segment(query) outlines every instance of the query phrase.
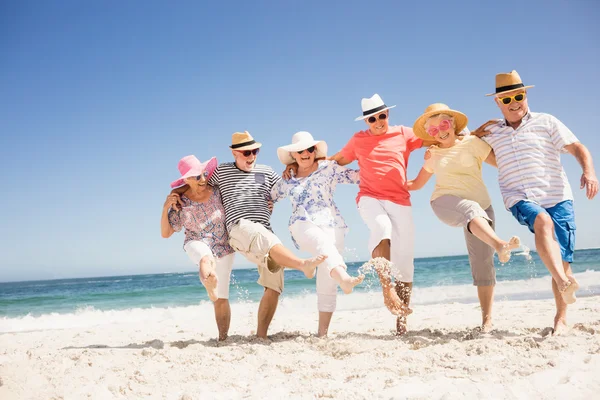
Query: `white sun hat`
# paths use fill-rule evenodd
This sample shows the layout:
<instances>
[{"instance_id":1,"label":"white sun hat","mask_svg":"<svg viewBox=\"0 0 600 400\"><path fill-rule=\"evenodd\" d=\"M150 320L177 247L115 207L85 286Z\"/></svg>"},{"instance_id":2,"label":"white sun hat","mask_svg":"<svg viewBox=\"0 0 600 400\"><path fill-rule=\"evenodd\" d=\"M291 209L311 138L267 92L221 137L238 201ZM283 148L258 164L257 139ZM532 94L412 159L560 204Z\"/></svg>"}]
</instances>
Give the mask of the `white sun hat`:
<instances>
[{"instance_id":1,"label":"white sun hat","mask_svg":"<svg viewBox=\"0 0 600 400\"><path fill-rule=\"evenodd\" d=\"M363 113L361 117L356 118L355 121L363 120L371 116L382 112L383 111L396 107L395 105L391 106L386 105L378 94L374 94L371 98L363 98L361 101L361 105Z\"/></svg>"},{"instance_id":2,"label":"white sun hat","mask_svg":"<svg viewBox=\"0 0 600 400\"><path fill-rule=\"evenodd\" d=\"M290 153L305 150L315 145L315 158L321 158L326 157L327 151L327 146L326 142L314 140L313 136L308 131L299 131L292 136L292 143L288 145L279 147L277 150L278 158L285 166L295 162L295 160Z\"/></svg>"}]
</instances>

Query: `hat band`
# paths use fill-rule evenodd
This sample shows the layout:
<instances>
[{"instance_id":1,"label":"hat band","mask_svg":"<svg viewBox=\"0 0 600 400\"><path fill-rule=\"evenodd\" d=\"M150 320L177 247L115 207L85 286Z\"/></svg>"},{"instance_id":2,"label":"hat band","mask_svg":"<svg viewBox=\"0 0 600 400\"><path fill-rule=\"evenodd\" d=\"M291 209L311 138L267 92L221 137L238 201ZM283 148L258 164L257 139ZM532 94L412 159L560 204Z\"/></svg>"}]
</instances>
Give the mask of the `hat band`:
<instances>
[{"instance_id":1,"label":"hat band","mask_svg":"<svg viewBox=\"0 0 600 400\"><path fill-rule=\"evenodd\" d=\"M256 143L255 140L251 140L251 141L239 143L240 144L233 144L230 146L232 150L233 149L234 149L242 147L249 145L255 144Z\"/></svg>"},{"instance_id":2,"label":"hat band","mask_svg":"<svg viewBox=\"0 0 600 400\"><path fill-rule=\"evenodd\" d=\"M363 111L363 116L369 115L385 109L387 107L384 103L383 105L366 111Z\"/></svg>"},{"instance_id":3,"label":"hat band","mask_svg":"<svg viewBox=\"0 0 600 400\"><path fill-rule=\"evenodd\" d=\"M524 87L524 85L523 83L519 83L519 84L510 85L499 87L496 88L496 93L498 93L512 90L517 89Z\"/></svg>"}]
</instances>

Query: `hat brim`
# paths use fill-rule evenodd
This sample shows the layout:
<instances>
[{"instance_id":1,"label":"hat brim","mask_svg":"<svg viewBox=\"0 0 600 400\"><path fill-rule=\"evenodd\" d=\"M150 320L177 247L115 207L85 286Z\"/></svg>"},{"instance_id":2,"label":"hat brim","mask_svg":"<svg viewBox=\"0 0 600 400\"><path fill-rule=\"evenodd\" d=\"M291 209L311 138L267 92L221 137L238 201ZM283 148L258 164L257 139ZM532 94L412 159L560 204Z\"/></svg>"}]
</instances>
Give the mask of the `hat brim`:
<instances>
[{"instance_id":1,"label":"hat brim","mask_svg":"<svg viewBox=\"0 0 600 400\"><path fill-rule=\"evenodd\" d=\"M530 88L532 88L535 86L533 85L528 85L530 86L519 87L521 88L513 89L496 93L493 93L487 94L484 96L495 96L506 93L513 92Z\"/></svg>"},{"instance_id":2,"label":"hat brim","mask_svg":"<svg viewBox=\"0 0 600 400\"><path fill-rule=\"evenodd\" d=\"M358 121L366 119L370 117L371 116L376 115L382 113L382 112L396 107L396 105L394 105L385 108L381 110L376 111L376 112L361 116L355 119L355 121Z\"/></svg>"},{"instance_id":3,"label":"hat brim","mask_svg":"<svg viewBox=\"0 0 600 400\"><path fill-rule=\"evenodd\" d=\"M284 165L288 165L297 161L292 157L290 153L304 150L310 147L314 146L316 147L315 154L315 159L320 158L326 157L328 148L325 141L311 140L307 141L304 141L293 144L282 146L277 149L277 154L279 159Z\"/></svg>"},{"instance_id":4,"label":"hat brim","mask_svg":"<svg viewBox=\"0 0 600 400\"><path fill-rule=\"evenodd\" d=\"M237 148L232 148L231 144L230 147L229 145L230 149L238 151L242 150L251 150L262 147L262 143L257 142L253 143L253 144Z\"/></svg>"},{"instance_id":5,"label":"hat brim","mask_svg":"<svg viewBox=\"0 0 600 400\"><path fill-rule=\"evenodd\" d=\"M171 188L176 188L185 185L185 179L194 176L200 175L206 171L208 172L208 177L207 179L208 181L216 169L218 165L218 161L217 161L216 157L212 157L212 158L205 162L200 164L197 168L191 168L188 172L178 179L174 181L170 184Z\"/></svg>"},{"instance_id":6,"label":"hat brim","mask_svg":"<svg viewBox=\"0 0 600 400\"><path fill-rule=\"evenodd\" d=\"M413 125L413 131L415 135L424 140L431 141L436 139L427 133L424 127L425 123L427 119L434 115L440 114L444 114L451 115L454 119L456 126L455 131L455 135L457 135L464 130L468 123L468 119L466 115L456 110L447 109L445 110L436 110L426 113L425 113L418 118Z\"/></svg>"}]
</instances>

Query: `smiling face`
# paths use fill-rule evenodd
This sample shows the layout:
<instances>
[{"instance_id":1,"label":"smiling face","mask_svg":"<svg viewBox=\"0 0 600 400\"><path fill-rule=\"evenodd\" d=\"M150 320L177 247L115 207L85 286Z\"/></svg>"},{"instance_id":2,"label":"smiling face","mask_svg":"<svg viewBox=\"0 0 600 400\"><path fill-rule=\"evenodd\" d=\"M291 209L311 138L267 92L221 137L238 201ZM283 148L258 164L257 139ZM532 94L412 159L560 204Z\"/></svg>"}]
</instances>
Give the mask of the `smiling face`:
<instances>
[{"instance_id":1,"label":"smiling face","mask_svg":"<svg viewBox=\"0 0 600 400\"><path fill-rule=\"evenodd\" d=\"M307 150L303 150L302 152L292 152L290 153L291 155L299 166L301 168L309 168L314 164L316 155L316 150L311 153Z\"/></svg>"},{"instance_id":2,"label":"smiling face","mask_svg":"<svg viewBox=\"0 0 600 400\"><path fill-rule=\"evenodd\" d=\"M242 171L251 172L255 165L259 149L250 150L231 150L234 157L236 166Z\"/></svg>"},{"instance_id":3,"label":"smiling face","mask_svg":"<svg viewBox=\"0 0 600 400\"><path fill-rule=\"evenodd\" d=\"M440 147L449 147L453 145L456 139L455 129L456 125L454 120L451 116L444 114L439 114L428 118L425 124L425 129L431 136L437 129L437 133L433 137L440 145Z\"/></svg>"},{"instance_id":4,"label":"smiling face","mask_svg":"<svg viewBox=\"0 0 600 400\"><path fill-rule=\"evenodd\" d=\"M198 194L199 194L203 192L207 189L208 175L205 171L202 175L199 175L199 179L195 176L187 178L184 179L184 182L189 186L192 191Z\"/></svg>"},{"instance_id":5,"label":"smiling face","mask_svg":"<svg viewBox=\"0 0 600 400\"><path fill-rule=\"evenodd\" d=\"M389 115L389 109L382 112L371 116L365 119L365 123L369 126L370 133L374 135L380 135L384 134L388 131L389 123L388 119Z\"/></svg>"},{"instance_id":6,"label":"smiling face","mask_svg":"<svg viewBox=\"0 0 600 400\"><path fill-rule=\"evenodd\" d=\"M506 92L496 96L495 100L503 115L508 122L512 124L519 124L528 111L528 104L527 95L526 90L520 89L510 92ZM516 101L514 97L519 94L525 95L522 101ZM504 104L502 100L503 98L507 98L512 96L512 98L509 104Z\"/></svg>"}]
</instances>

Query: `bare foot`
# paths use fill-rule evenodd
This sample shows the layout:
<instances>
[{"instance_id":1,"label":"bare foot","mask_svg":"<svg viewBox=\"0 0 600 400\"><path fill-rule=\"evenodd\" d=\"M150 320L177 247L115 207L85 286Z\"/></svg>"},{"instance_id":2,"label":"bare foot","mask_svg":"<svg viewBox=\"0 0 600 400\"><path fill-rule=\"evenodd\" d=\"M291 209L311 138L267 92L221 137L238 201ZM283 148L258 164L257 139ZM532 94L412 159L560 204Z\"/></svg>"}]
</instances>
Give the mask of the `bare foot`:
<instances>
[{"instance_id":1,"label":"bare foot","mask_svg":"<svg viewBox=\"0 0 600 400\"><path fill-rule=\"evenodd\" d=\"M350 294L353 290L354 287L359 284L362 283L365 277L363 274L362 274L357 277L350 277L350 278L339 283L339 285L342 290L345 294Z\"/></svg>"},{"instance_id":2,"label":"bare foot","mask_svg":"<svg viewBox=\"0 0 600 400\"><path fill-rule=\"evenodd\" d=\"M493 327L491 320L487 320L483 322L481 326L481 332L484 333L488 333L492 331Z\"/></svg>"},{"instance_id":3,"label":"bare foot","mask_svg":"<svg viewBox=\"0 0 600 400\"><path fill-rule=\"evenodd\" d=\"M391 313L400 317L403 317L412 313L412 310L405 304L401 300L398 295L394 287L383 288L384 303L385 305Z\"/></svg>"},{"instance_id":4,"label":"bare foot","mask_svg":"<svg viewBox=\"0 0 600 400\"><path fill-rule=\"evenodd\" d=\"M565 318L555 317L554 324L554 326L552 336L559 336L564 334L568 331L568 327L566 323L566 319Z\"/></svg>"},{"instance_id":5,"label":"bare foot","mask_svg":"<svg viewBox=\"0 0 600 400\"><path fill-rule=\"evenodd\" d=\"M578 282L571 276L568 276L569 279L562 289L559 289L561 295L566 304L572 304L576 302L576 298L575 293L579 288Z\"/></svg>"},{"instance_id":6,"label":"bare foot","mask_svg":"<svg viewBox=\"0 0 600 400\"><path fill-rule=\"evenodd\" d=\"M316 267L328 257L325 255L320 255L309 259L305 259L302 263L301 271L304 273L307 278L311 279L315 277L316 273Z\"/></svg>"},{"instance_id":7,"label":"bare foot","mask_svg":"<svg viewBox=\"0 0 600 400\"><path fill-rule=\"evenodd\" d=\"M521 246L520 238L517 236L513 236L507 244L503 245L501 249L496 249L498 254L498 258L501 263L505 263L509 261L511 257L511 251Z\"/></svg>"},{"instance_id":8,"label":"bare foot","mask_svg":"<svg viewBox=\"0 0 600 400\"><path fill-rule=\"evenodd\" d=\"M216 276L212 271L205 280L204 278L203 282L202 282L206 289L209 297L211 301L215 302L218 298L217 293L217 278Z\"/></svg>"}]
</instances>

